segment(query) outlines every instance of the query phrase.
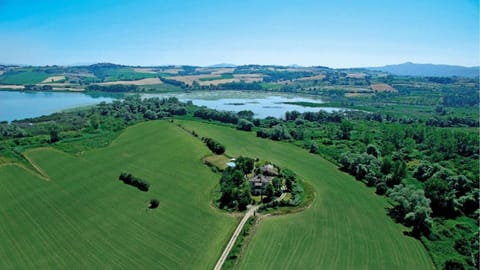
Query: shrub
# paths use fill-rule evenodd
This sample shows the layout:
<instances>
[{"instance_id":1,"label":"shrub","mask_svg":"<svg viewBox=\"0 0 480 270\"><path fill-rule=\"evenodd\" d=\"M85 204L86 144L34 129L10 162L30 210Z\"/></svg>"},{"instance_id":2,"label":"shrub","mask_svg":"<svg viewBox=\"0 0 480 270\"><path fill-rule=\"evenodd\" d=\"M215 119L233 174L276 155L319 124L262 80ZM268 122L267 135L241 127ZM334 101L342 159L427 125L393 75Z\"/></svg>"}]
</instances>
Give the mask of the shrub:
<instances>
[{"instance_id":1,"label":"shrub","mask_svg":"<svg viewBox=\"0 0 480 270\"><path fill-rule=\"evenodd\" d=\"M210 150L214 153L218 155L223 154L225 151L225 146L214 140L210 138L204 138L202 139Z\"/></svg>"},{"instance_id":2,"label":"shrub","mask_svg":"<svg viewBox=\"0 0 480 270\"><path fill-rule=\"evenodd\" d=\"M149 207L150 209L154 209L158 207L159 205L159 200L155 199L151 199L153 200L150 200L150 204Z\"/></svg>"},{"instance_id":3,"label":"shrub","mask_svg":"<svg viewBox=\"0 0 480 270\"><path fill-rule=\"evenodd\" d=\"M252 122L249 121L244 119L240 119L238 122L237 127L237 129L245 131L251 131L253 127L254 126Z\"/></svg>"},{"instance_id":4,"label":"shrub","mask_svg":"<svg viewBox=\"0 0 480 270\"><path fill-rule=\"evenodd\" d=\"M446 270L463 270L465 269L463 264L459 261L455 259L450 259L446 261L443 269Z\"/></svg>"},{"instance_id":5,"label":"shrub","mask_svg":"<svg viewBox=\"0 0 480 270\"><path fill-rule=\"evenodd\" d=\"M146 181L136 177L129 173L122 172L119 177L119 180L123 181L126 184L133 186L142 191L147 192L149 189L150 185Z\"/></svg>"}]
</instances>

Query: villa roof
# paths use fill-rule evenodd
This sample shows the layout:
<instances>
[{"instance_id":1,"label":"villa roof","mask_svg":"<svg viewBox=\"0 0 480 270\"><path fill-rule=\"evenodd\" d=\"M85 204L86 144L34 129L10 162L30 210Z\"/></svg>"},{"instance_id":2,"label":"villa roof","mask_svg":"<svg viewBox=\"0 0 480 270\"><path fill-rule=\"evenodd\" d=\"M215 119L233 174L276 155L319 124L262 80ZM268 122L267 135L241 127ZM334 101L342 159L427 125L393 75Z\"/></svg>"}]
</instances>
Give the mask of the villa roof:
<instances>
[{"instance_id":1,"label":"villa roof","mask_svg":"<svg viewBox=\"0 0 480 270\"><path fill-rule=\"evenodd\" d=\"M259 183L258 184L266 183L271 181L271 177L262 175L263 174L258 174L256 175L250 179L250 181L255 183L255 184Z\"/></svg>"},{"instance_id":2,"label":"villa roof","mask_svg":"<svg viewBox=\"0 0 480 270\"><path fill-rule=\"evenodd\" d=\"M278 175L278 172L276 168L271 164L267 164L261 168L262 173L272 176L274 176Z\"/></svg>"}]
</instances>

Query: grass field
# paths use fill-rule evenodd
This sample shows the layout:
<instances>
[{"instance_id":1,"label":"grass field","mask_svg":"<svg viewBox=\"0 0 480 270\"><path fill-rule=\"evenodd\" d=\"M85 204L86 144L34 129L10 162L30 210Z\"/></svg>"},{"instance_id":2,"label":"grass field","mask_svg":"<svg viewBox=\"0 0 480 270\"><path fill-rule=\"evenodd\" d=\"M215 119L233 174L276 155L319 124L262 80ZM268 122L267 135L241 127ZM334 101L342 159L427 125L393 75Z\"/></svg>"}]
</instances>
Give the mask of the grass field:
<instances>
[{"instance_id":1,"label":"grass field","mask_svg":"<svg viewBox=\"0 0 480 270\"><path fill-rule=\"evenodd\" d=\"M110 70L105 78L105 82L119 81L126 80L139 80L149 78L155 78L159 75L156 74L135 72L134 69L130 68L120 68L118 69L114 69Z\"/></svg>"},{"instance_id":2,"label":"grass field","mask_svg":"<svg viewBox=\"0 0 480 270\"><path fill-rule=\"evenodd\" d=\"M314 186L317 196L310 208L300 213L282 216L267 217L260 224L240 261L239 269L432 269L433 265L425 249L419 241L403 234L406 229L402 226L393 222L386 214L387 203L385 198L376 196L373 189L369 189L352 177L339 171L335 166L316 155L310 154L304 149L285 143L256 138L254 133L239 132L231 128L188 121L181 122L186 128L195 130L199 135L213 138L226 145L229 156L244 155L272 161L281 166L288 167L297 173L300 177Z\"/></svg>"},{"instance_id":3,"label":"grass field","mask_svg":"<svg viewBox=\"0 0 480 270\"><path fill-rule=\"evenodd\" d=\"M42 71L31 71L25 70L27 71L12 71L5 73L4 74L0 76L0 83L3 84L35 84L40 83L52 75Z\"/></svg>"},{"instance_id":4,"label":"grass field","mask_svg":"<svg viewBox=\"0 0 480 270\"><path fill-rule=\"evenodd\" d=\"M212 269L238 220L210 207L211 192L218 180L218 175L212 173L208 167L202 164L201 158L210 152L200 141L171 123L156 121L137 125L126 130L110 146L86 152L79 156L72 155L49 148L42 148L29 151L25 154L49 176L50 181L43 180L32 173L16 165L0 165L0 269ZM123 170L148 181L151 185L149 192L142 192L116 179ZM159 208L147 211L149 200L155 198L160 200Z\"/></svg>"},{"instance_id":5,"label":"grass field","mask_svg":"<svg viewBox=\"0 0 480 270\"><path fill-rule=\"evenodd\" d=\"M0 243L0 269L46 268L53 269L102 269L106 268L137 269L212 269L236 224L236 219L210 207L211 193L219 178L200 159L209 153L200 141L174 124L163 121L153 121L127 128L109 147L88 151L78 156L48 148L41 148L27 151L26 155L49 176L48 182L17 165L0 165ZM239 262L239 269L433 269L432 263L426 251L419 241L403 234L404 227L393 222L386 214L386 199L375 195L373 191L321 158L291 144L256 138L254 133L241 132L227 127L190 121L174 120L202 136L211 137L226 145L229 156L244 155L272 161L280 166L292 169L315 189L316 198L311 207L300 213L267 217L261 221ZM151 185L150 192L142 192L117 180L123 170L148 181ZM159 199L160 208L146 211L149 200L154 198Z\"/></svg>"},{"instance_id":6,"label":"grass field","mask_svg":"<svg viewBox=\"0 0 480 270\"><path fill-rule=\"evenodd\" d=\"M198 80L203 81L210 81L226 79L232 79L234 78L233 74L229 73L224 73L226 74L221 74L220 76L214 77L201 78Z\"/></svg>"}]
</instances>

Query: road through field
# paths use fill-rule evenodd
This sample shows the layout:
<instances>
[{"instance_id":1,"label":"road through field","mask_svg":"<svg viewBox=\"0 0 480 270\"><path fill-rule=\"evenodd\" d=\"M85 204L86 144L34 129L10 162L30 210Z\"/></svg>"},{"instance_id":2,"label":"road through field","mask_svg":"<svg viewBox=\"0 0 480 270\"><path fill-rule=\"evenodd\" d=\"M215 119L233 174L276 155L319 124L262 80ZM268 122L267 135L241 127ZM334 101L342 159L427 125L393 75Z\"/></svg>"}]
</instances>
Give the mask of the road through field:
<instances>
[{"instance_id":1,"label":"road through field","mask_svg":"<svg viewBox=\"0 0 480 270\"><path fill-rule=\"evenodd\" d=\"M222 267L227 257L234 245L239 235L248 219L253 215L258 208L258 206L251 206L246 213L240 222L229 241L223 252L221 256L217 262L214 268L214 270L218 270L222 269Z\"/></svg>"},{"instance_id":2,"label":"road through field","mask_svg":"<svg viewBox=\"0 0 480 270\"><path fill-rule=\"evenodd\" d=\"M227 257L234 245L236 241L245 224L250 217L255 214L260 205L250 205L249 209L244 216L237 227L229 241L222 254L214 268L214 270L218 270L222 269L222 267ZM281 196L276 199L276 201L279 201L283 199L286 195L286 193L282 193Z\"/></svg>"}]
</instances>

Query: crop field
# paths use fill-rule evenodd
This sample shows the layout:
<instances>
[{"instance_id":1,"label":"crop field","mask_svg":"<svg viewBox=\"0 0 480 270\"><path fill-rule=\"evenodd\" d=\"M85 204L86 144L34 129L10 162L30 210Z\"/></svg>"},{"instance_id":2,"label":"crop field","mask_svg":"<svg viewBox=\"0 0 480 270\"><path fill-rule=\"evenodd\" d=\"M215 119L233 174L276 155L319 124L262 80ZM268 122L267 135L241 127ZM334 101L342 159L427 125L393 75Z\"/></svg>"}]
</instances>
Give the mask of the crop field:
<instances>
[{"instance_id":1,"label":"crop field","mask_svg":"<svg viewBox=\"0 0 480 270\"><path fill-rule=\"evenodd\" d=\"M52 75L42 71L11 71L5 73L0 76L0 83L3 84L35 84L40 83Z\"/></svg>"},{"instance_id":2,"label":"crop field","mask_svg":"<svg viewBox=\"0 0 480 270\"><path fill-rule=\"evenodd\" d=\"M216 85L234 82L238 82L242 81L250 83L253 82L258 82L262 81L263 77L261 74L217 74L212 73L212 74L193 75L177 76L173 76L169 78L175 80L180 81L188 85L192 85L195 80L200 86L209 85Z\"/></svg>"},{"instance_id":3,"label":"crop field","mask_svg":"<svg viewBox=\"0 0 480 270\"><path fill-rule=\"evenodd\" d=\"M154 121L140 124L127 129L109 146L74 155L50 148L40 148L27 151L25 155L48 175L48 182L31 171L15 165L4 165L0 167L0 247L0 269L212 269L238 220L210 207L210 194L218 180L218 175L212 173L208 167L202 164L201 158L209 153L208 149L197 139L169 122ZM150 183L150 191L143 192L118 180L120 172L129 172ZM161 205L152 211L147 209L150 199L158 199Z\"/></svg>"},{"instance_id":4,"label":"crop field","mask_svg":"<svg viewBox=\"0 0 480 270\"><path fill-rule=\"evenodd\" d=\"M99 85L151 85L162 84L162 81L158 78L146 78L144 79L135 80L119 81L112 81L100 83L97 84Z\"/></svg>"},{"instance_id":5,"label":"crop field","mask_svg":"<svg viewBox=\"0 0 480 270\"><path fill-rule=\"evenodd\" d=\"M66 79L64 75L60 75L58 76L51 76L42 81L41 83L46 83L44 84L51 83L58 83L60 80L60 82L65 80Z\"/></svg>"},{"instance_id":6,"label":"crop field","mask_svg":"<svg viewBox=\"0 0 480 270\"><path fill-rule=\"evenodd\" d=\"M295 80L301 81L318 80L323 80L326 76L323 74L319 74L317 75L316 75L308 77L303 77Z\"/></svg>"},{"instance_id":7,"label":"crop field","mask_svg":"<svg viewBox=\"0 0 480 270\"><path fill-rule=\"evenodd\" d=\"M229 156L245 155L271 161L294 170L300 177L315 186L316 198L311 207L300 213L282 216L267 217L262 220L239 263L239 269L432 269L433 265L425 249L419 241L403 234L406 229L389 218L386 214L387 201L384 197L376 196L374 191L345 173L339 172L337 168L317 155L310 154L305 150L290 144L256 138L254 133L240 132L228 127L189 121L182 121L183 126L196 132L201 136L212 137L226 146Z\"/></svg>"},{"instance_id":8,"label":"crop field","mask_svg":"<svg viewBox=\"0 0 480 270\"><path fill-rule=\"evenodd\" d=\"M232 79L234 78L233 74L229 73L224 73L219 76L215 77L201 78L198 80L203 81L210 81L226 79Z\"/></svg>"},{"instance_id":9,"label":"crop field","mask_svg":"<svg viewBox=\"0 0 480 270\"><path fill-rule=\"evenodd\" d=\"M158 76L157 74L147 73L143 73L135 72L134 69L130 68L121 68L117 69L113 69L111 70L107 73L105 78L105 82L117 81L128 80L138 80L148 78L154 78Z\"/></svg>"},{"instance_id":10,"label":"crop field","mask_svg":"<svg viewBox=\"0 0 480 270\"><path fill-rule=\"evenodd\" d=\"M24 86L22 85L1 85L0 83L0 89L24 89Z\"/></svg>"},{"instance_id":11,"label":"crop field","mask_svg":"<svg viewBox=\"0 0 480 270\"><path fill-rule=\"evenodd\" d=\"M382 92L386 91L389 92L396 92L398 91L391 86L387 84L383 83L378 83L376 84L372 84L371 86L372 90Z\"/></svg>"}]
</instances>

